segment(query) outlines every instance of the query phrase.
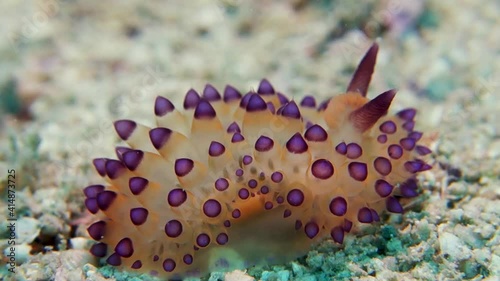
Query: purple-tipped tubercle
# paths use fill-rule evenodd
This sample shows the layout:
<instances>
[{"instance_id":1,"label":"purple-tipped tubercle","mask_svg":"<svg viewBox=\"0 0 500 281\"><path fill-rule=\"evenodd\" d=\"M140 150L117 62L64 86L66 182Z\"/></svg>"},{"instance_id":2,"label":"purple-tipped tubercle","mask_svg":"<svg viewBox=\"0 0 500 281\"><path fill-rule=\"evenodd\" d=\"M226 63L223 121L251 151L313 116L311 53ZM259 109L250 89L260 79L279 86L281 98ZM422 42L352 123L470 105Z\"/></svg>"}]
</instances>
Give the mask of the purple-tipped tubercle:
<instances>
[{"instance_id":1,"label":"purple-tipped tubercle","mask_svg":"<svg viewBox=\"0 0 500 281\"><path fill-rule=\"evenodd\" d=\"M301 100L300 104L302 107L306 107L315 108L316 106L316 101L314 97L312 96L306 96Z\"/></svg>"},{"instance_id":2,"label":"purple-tipped tubercle","mask_svg":"<svg viewBox=\"0 0 500 281\"><path fill-rule=\"evenodd\" d=\"M364 223L369 223L373 222L373 218L372 213L370 209L366 207L361 207L363 208L359 209L357 217L359 222Z\"/></svg>"},{"instance_id":3,"label":"purple-tipped tubercle","mask_svg":"<svg viewBox=\"0 0 500 281\"><path fill-rule=\"evenodd\" d=\"M319 179L324 180L325 180L333 176L334 172L334 168L332 164L329 160L323 159L317 159L319 160L315 160L311 166L311 172L313 176Z\"/></svg>"},{"instance_id":4,"label":"purple-tipped tubercle","mask_svg":"<svg viewBox=\"0 0 500 281\"><path fill-rule=\"evenodd\" d=\"M171 238L175 238L181 235L183 231L183 227L181 222L175 219L168 221L165 225L165 226L164 230L166 235Z\"/></svg>"},{"instance_id":5,"label":"purple-tipped tubercle","mask_svg":"<svg viewBox=\"0 0 500 281\"><path fill-rule=\"evenodd\" d=\"M122 257L126 257L127 258L132 256L134 251L134 249L132 241L130 238L126 237L126 238L121 239L118 243L115 248L115 253Z\"/></svg>"},{"instance_id":6,"label":"purple-tipped tubercle","mask_svg":"<svg viewBox=\"0 0 500 281\"><path fill-rule=\"evenodd\" d=\"M267 105L263 98L257 94L252 94L246 106L246 111L249 112L255 112L267 110Z\"/></svg>"},{"instance_id":7,"label":"purple-tipped tubercle","mask_svg":"<svg viewBox=\"0 0 500 281\"><path fill-rule=\"evenodd\" d=\"M223 101L227 103L237 100L241 99L242 96L240 92L235 88L229 85L227 85L224 90L223 97Z\"/></svg>"},{"instance_id":8,"label":"purple-tipped tubercle","mask_svg":"<svg viewBox=\"0 0 500 281\"><path fill-rule=\"evenodd\" d=\"M347 146L345 142L342 142L338 144L335 148L336 152L340 154L345 155L347 152Z\"/></svg>"},{"instance_id":9,"label":"purple-tipped tubercle","mask_svg":"<svg viewBox=\"0 0 500 281\"><path fill-rule=\"evenodd\" d=\"M187 175L193 169L194 165L194 161L188 158L180 158L175 161L175 168L174 166L175 174L179 177L183 177Z\"/></svg>"},{"instance_id":10,"label":"purple-tipped tubercle","mask_svg":"<svg viewBox=\"0 0 500 281\"><path fill-rule=\"evenodd\" d=\"M202 95L203 98L210 102L217 101L221 99L221 96L217 90L214 86L210 84L206 84L204 89Z\"/></svg>"},{"instance_id":11,"label":"purple-tipped tubercle","mask_svg":"<svg viewBox=\"0 0 500 281\"><path fill-rule=\"evenodd\" d=\"M105 168L107 176L111 179L116 179L124 172L126 168L123 163L117 160L112 159L108 159L105 164Z\"/></svg>"},{"instance_id":12,"label":"purple-tipped tubercle","mask_svg":"<svg viewBox=\"0 0 500 281\"><path fill-rule=\"evenodd\" d=\"M221 213L222 209L222 207L218 200L212 199L208 199L203 205L203 213L208 217L212 218L216 217Z\"/></svg>"},{"instance_id":13,"label":"purple-tipped tubercle","mask_svg":"<svg viewBox=\"0 0 500 281\"><path fill-rule=\"evenodd\" d=\"M293 189L287 193L287 202L292 206L297 207L301 205L303 203L304 199L304 193L299 189Z\"/></svg>"},{"instance_id":14,"label":"purple-tipped tubercle","mask_svg":"<svg viewBox=\"0 0 500 281\"><path fill-rule=\"evenodd\" d=\"M348 171L350 176L357 181L363 181L367 178L368 174L367 166L365 163L357 162L352 162L348 164Z\"/></svg>"},{"instance_id":15,"label":"purple-tipped tubercle","mask_svg":"<svg viewBox=\"0 0 500 281\"><path fill-rule=\"evenodd\" d=\"M257 93L261 94L262 95L267 95L274 94L275 92L274 88L268 80L264 78L264 79L261 80L259 85L258 88Z\"/></svg>"},{"instance_id":16,"label":"purple-tipped tubercle","mask_svg":"<svg viewBox=\"0 0 500 281\"><path fill-rule=\"evenodd\" d=\"M354 159L359 158L362 154L362 150L361 146L356 143L349 143L346 148L346 157L350 159Z\"/></svg>"},{"instance_id":17,"label":"purple-tipped tubercle","mask_svg":"<svg viewBox=\"0 0 500 281\"><path fill-rule=\"evenodd\" d=\"M194 89L191 89L186 93L183 104L184 109L189 110L187 109L192 109L196 108L196 107L200 101L201 97L199 95Z\"/></svg>"},{"instance_id":18,"label":"purple-tipped tubercle","mask_svg":"<svg viewBox=\"0 0 500 281\"><path fill-rule=\"evenodd\" d=\"M161 96L157 96L154 106L154 112L156 116L161 117L175 110L175 106L174 105L170 100L166 98Z\"/></svg>"},{"instance_id":19,"label":"purple-tipped tubercle","mask_svg":"<svg viewBox=\"0 0 500 281\"><path fill-rule=\"evenodd\" d=\"M272 149L274 145L274 141L270 138L265 136L260 136L257 140L255 144L255 149L260 152L264 152L268 151Z\"/></svg>"},{"instance_id":20,"label":"purple-tipped tubercle","mask_svg":"<svg viewBox=\"0 0 500 281\"><path fill-rule=\"evenodd\" d=\"M138 167L142 160L144 155L144 152L140 150L133 150L126 152L123 156L123 162L127 168L131 171L133 171Z\"/></svg>"},{"instance_id":21,"label":"purple-tipped tubercle","mask_svg":"<svg viewBox=\"0 0 500 281\"><path fill-rule=\"evenodd\" d=\"M167 200L168 204L173 207L178 207L184 203L187 199L187 194L185 190L178 188L174 189L173 189L168 193Z\"/></svg>"},{"instance_id":22,"label":"purple-tipped tubercle","mask_svg":"<svg viewBox=\"0 0 500 281\"><path fill-rule=\"evenodd\" d=\"M283 116L296 119L300 119L301 118L301 114L299 109L294 100L291 101L279 109L278 112L279 113Z\"/></svg>"},{"instance_id":23,"label":"purple-tipped tubercle","mask_svg":"<svg viewBox=\"0 0 500 281\"><path fill-rule=\"evenodd\" d=\"M212 157L217 157L221 155L225 152L225 146L222 144L216 141L212 141L209 147L209 155Z\"/></svg>"},{"instance_id":24,"label":"purple-tipped tubercle","mask_svg":"<svg viewBox=\"0 0 500 281\"><path fill-rule=\"evenodd\" d=\"M140 177L131 177L129 181L129 188L132 194L137 195L138 195L143 192L146 188L149 182L147 179Z\"/></svg>"},{"instance_id":25,"label":"purple-tipped tubercle","mask_svg":"<svg viewBox=\"0 0 500 281\"><path fill-rule=\"evenodd\" d=\"M410 121L413 120L416 115L416 109L412 108L408 108L400 111L396 114L397 116L406 121Z\"/></svg>"},{"instance_id":26,"label":"purple-tipped tubercle","mask_svg":"<svg viewBox=\"0 0 500 281\"><path fill-rule=\"evenodd\" d=\"M111 205L117 196L116 192L108 190L105 190L97 195L96 200L97 198L97 204L100 210L106 211Z\"/></svg>"},{"instance_id":27,"label":"purple-tipped tubercle","mask_svg":"<svg viewBox=\"0 0 500 281\"><path fill-rule=\"evenodd\" d=\"M347 212L347 201L342 197L336 197L331 200L329 207L331 213L337 216L342 216L346 214Z\"/></svg>"},{"instance_id":28,"label":"purple-tipped tubercle","mask_svg":"<svg viewBox=\"0 0 500 281\"><path fill-rule=\"evenodd\" d=\"M241 129L240 128L236 122L234 122L232 123L228 126L226 131L228 132L226 133L237 133L235 132L241 133Z\"/></svg>"},{"instance_id":29,"label":"purple-tipped tubercle","mask_svg":"<svg viewBox=\"0 0 500 281\"><path fill-rule=\"evenodd\" d=\"M313 239L319 232L319 227L317 223L313 222L308 222L304 227L304 231L307 237L311 239Z\"/></svg>"},{"instance_id":30,"label":"purple-tipped tubercle","mask_svg":"<svg viewBox=\"0 0 500 281\"><path fill-rule=\"evenodd\" d=\"M298 154L306 152L308 150L308 146L307 144L300 133L296 133L287 141L286 146L287 150L291 153Z\"/></svg>"},{"instance_id":31,"label":"purple-tipped tubercle","mask_svg":"<svg viewBox=\"0 0 500 281\"><path fill-rule=\"evenodd\" d=\"M195 109L194 116L195 119L211 119L215 117L216 117L216 112L208 100L202 98L197 105Z\"/></svg>"},{"instance_id":32,"label":"purple-tipped tubercle","mask_svg":"<svg viewBox=\"0 0 500 281\"><path fill-rule=\"evenodd\" d=\"M309 141L316 142L326 141L328 137L328 135L324 128L319 125L315 124L315 125L310 126L306 131L304 135L305 139Z\"/></svg>"},{"instance_id":33,"label":"purple-tipped tubercle","mask_svg":"<svg viewBox=\"0 0 500 281\"><path fill-rule=\"evenodd\" d=\"M121 139L126 141L132 134L137 126L137 123L131 120L119 120L114 122L114 126L116 131L118 135Z\"/></svg>"},{"instance_id":34,"label":"purple-tipped tubercle","mask_svg":"<svg viewBox=\"0 0 500 281\"><path fill-rule=\"evenodd\" d=\"M131 222L135 225L141 225L145 223L149 214L148 210L144 208L140 207L136 208L132 208L130 211L130 216Z\"/></svg>"},{"instance_id":35,"label":"purple-tipped tubercle","mask_svg":"<svg viewBox=\"0 0 500 281\"><path fill-rule=\"evenodd\" d=\"M171 130L167 128L159 127L153 129L149 131L149 135L151 142L156 149L160 149L167 143L170 138L172 134L172 130Z\"/></svg>"}]
</instances>

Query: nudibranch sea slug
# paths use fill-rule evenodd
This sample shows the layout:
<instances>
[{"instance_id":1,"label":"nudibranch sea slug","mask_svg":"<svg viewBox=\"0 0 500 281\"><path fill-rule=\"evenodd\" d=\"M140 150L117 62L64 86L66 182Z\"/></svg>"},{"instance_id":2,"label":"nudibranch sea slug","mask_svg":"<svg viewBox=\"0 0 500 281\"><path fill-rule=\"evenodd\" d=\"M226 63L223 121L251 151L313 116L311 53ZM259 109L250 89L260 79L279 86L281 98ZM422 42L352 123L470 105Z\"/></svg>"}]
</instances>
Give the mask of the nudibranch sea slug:
<instances>
[{"instance_id":1,"label":"nudibranch sea slug","mask_svg":"<svg viewBox=\"0 0 500 281\"><path fill-rule=\"evenodd\" d=\"M379 214L384 210L394 213L404 212L398 198L418 196L415 174L432 168L421 158L432 151L419 143L423 133L414 130L416 110L410 107L392 115L386 114L397 91L389 90L370 100L365 97L374 68L379 45L375 42L366 53L356 70L346 92L319 104L309 95L299 103L276 91L266 79L261 80L257 90L242 94L232 86L226 86L222 95L210 84L206 85L201 95L191 88L185 96L182 109L178 109L168 98L157 96L154 106L157 128L150 128L129 120L118 120L114 124L117 134L129 147L116 147L117 159L98 158L93 160L94 167L107 184L90 185L84 189L86 208L97 218L88 228L88 234L98 242L91 247L91 254L105 259L107 264L171 279L205 274L213 270L227 270L265 263L283 263L304 254L322 238L329 237L341 244L345 235L358 225L380 221Z\"/></svg>"}]
</instances>

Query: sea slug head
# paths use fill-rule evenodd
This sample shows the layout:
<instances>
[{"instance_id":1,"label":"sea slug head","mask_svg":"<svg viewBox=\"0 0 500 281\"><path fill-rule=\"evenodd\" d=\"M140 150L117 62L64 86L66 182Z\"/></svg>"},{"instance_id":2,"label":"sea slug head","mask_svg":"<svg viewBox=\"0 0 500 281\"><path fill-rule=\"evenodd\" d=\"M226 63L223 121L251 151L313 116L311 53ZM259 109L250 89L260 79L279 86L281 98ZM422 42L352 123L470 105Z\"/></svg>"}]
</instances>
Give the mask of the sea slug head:
<instances>
[{"instance_id":1,"label":"sea slug head","mask_svg":"<svg viewBox=\"0 0 500 281\"><path fill-rule=\"evenodd\" d=\"M338 129L347 124L351 125L359 131L363 132L372 127L382 116L386 115L396 92L395 90L390 90L383 93L372 100L366 98L369 85L375 67L378 50L379 48L377 43L374 43L364 56L357 68L347 88L346 93L333 97L330 101L325 111L325 121L331 129Z\"/></svg>"}]
</instances>

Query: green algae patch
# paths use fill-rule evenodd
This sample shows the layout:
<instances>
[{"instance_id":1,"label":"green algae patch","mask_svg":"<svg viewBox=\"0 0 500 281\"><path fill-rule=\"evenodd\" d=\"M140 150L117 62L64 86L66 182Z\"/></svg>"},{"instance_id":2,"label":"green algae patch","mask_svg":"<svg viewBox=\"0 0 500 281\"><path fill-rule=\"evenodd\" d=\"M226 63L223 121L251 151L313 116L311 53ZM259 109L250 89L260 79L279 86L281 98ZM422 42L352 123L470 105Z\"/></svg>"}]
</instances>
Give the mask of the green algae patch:
<instances>
[{"instance_id":1,"label":"green algae patch","mask_svg":"<svg viewBox=\"0 0 500 281\"><path fill-rule=\"evenodd\" d=\"M326 241L319 245L316 250L310 252L304 261L307 273L315 276L317 281L336 280L349 280L353 278L370 275L376 277L380 270L386 270L400 272L406 272L418 266L423 266L437 273L439 267L433 259L436 251L432 246L435 237L431 237L431 229L429 224L424 220L417 225L412 225L412 231L403 231L394 225L369 226L361 232L370 234L358 237L348 235L342 247L330 241ZM420 253L418 257L411 257L411 252L414 248ZM428 214L416 213L411 216L423 218ZM388 264L384 262L387 258L395 260L395 264Z\"/></svg>"},{"instance_id":2,"label":"green algae patch","mask_svg":"<svg viewBox=\"0 0 500 281\"><path fill-rule=\"evenodd\" d=\"M3 111L10 114L15 115L20 114L22 110L22 102L17 92L16 87L17 89L17 82L13 79L9 79L4 85L0 86L0 106Z\"/></svg>"},{"instance_id":3,"label":"green algae patch","mask_svg":"<svg viewBox=\"0 0 500 281\"><path fill-rule=\"evenodd\" d=\"M148 274L139 274L122 270L120 270L113 266L106 265L99 268L98 267L98 272L103 276L107 278L114 278L117 280L138 281L145 281L149 280L154 281L160 280Z\"/></svg>"}]
</instances>

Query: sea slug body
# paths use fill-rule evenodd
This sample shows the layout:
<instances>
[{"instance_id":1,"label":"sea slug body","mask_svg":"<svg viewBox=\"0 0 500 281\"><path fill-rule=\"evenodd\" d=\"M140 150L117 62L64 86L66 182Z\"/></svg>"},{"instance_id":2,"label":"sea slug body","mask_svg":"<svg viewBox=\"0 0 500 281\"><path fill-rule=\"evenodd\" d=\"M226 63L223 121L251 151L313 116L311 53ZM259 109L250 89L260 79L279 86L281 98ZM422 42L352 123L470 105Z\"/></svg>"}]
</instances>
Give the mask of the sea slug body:
<instances>
[{"instance_id":1,"label":"sea slug body","mask_svg":"<svg viewBox=\"0 0 500 281\"><path fill-rule=\"evenodd\" d=\"M361 61L345 93L318 104L313 97L307 96L297 102L276 91L265 78L261 81L256 92L251 91L243 95L235 88L227 85L222 94L208 83L200 96L193 88L186 93L182 109L178 109L168 98L157 96L154 107L157 128L149 128L130 120L118 120L114 124L117 134L129 147L116 147L117 159L98 158L93 161L96 170L106 183L88 186L84 189L86 207L97 218L88 228L89 235L98 242L89 251L111 265L172 279L201 275L213 270L229 270L257 264L286 262L306 253L314 243L327 236L341 244L346 234L359 224L369 224L380 220L379 214L384 210L394 213L404 212L398 198L418 196L415 175L432 167L421 159L432 151L418 143L423 134L414 130L416 110L408 107L394 115L386 114L397 91L389 90L369 101L366 96L376 60L379 45L373 44Z\"/></svg>"}]
</instances>

